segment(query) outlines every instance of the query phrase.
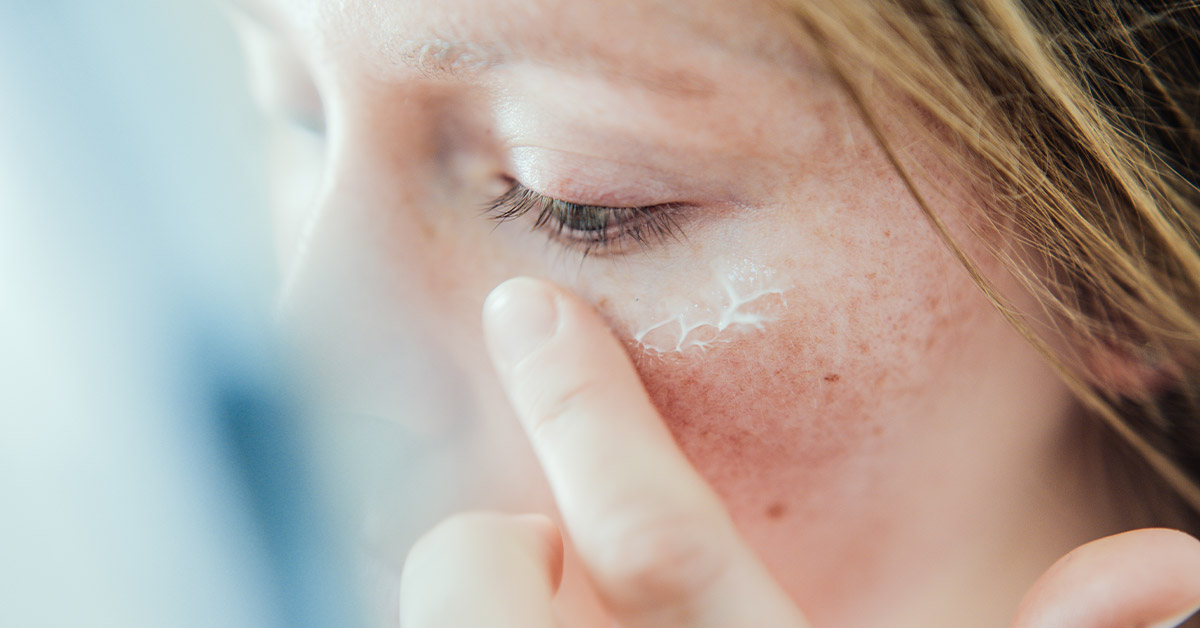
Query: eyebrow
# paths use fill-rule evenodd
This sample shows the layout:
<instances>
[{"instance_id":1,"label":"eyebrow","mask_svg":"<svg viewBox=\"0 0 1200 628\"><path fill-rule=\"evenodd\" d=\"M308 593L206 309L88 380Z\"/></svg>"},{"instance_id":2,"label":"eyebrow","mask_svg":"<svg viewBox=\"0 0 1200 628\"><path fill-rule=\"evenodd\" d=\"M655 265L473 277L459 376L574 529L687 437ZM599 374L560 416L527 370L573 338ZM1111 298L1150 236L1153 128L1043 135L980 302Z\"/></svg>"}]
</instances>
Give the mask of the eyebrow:
<instances>
[{"instance_id":1,"label":"eyebrow","mask_svg":"<svg viewBox=\"0 0 1200 628\"><path fill-rule=\"evenodd\" d=\"M706 98L717 92L717 82L699 73L684 69L662 69L640 63L635 69L630 62L595 48L580 55L556 59L518 53L498 46L487 46L445 38L391 40L386 46L386 50L398 64L413 70L425 78L441 80L478 80L488 71L512 61L532 62L559 70L592 72L615 82L637 86L652 92L692 98ZM227 7L269 30L281 28L279 18L259 0L220 0Z\"/></svg>"},{"instance_id":2,"label":"eyebrow","mask_svg":"<svg viewBox=\"0 0 1200 628\"><path fill-rule=\"evenodd\" d=\"M667 70L643 66L635 69L621 59L594 51L584 55L554 60L519 54L510 50L445 39L423 39L392 42L389 47L397 62L428 78L447 80L472 80L499 66L516 61L530 61L552 68L567 71L588 71L617 82L632 84L652 91L692 97L704 97L716 92L716 82L698 73L686 70Z\"/></svg>"},{"instance_id":3,"label":"eyebrow","mask_svg":"<svg viewBox=\"0 0 1200 628\"><path fill-rule=\"evenodd\" d=\"M388 48L398 62L427 78L440 79L470 78L503 63L506 55L498 49L490 49L477 45L440 39L428 39L424 40L406 40L390 43Z\"/></svg>"}]
</instances>

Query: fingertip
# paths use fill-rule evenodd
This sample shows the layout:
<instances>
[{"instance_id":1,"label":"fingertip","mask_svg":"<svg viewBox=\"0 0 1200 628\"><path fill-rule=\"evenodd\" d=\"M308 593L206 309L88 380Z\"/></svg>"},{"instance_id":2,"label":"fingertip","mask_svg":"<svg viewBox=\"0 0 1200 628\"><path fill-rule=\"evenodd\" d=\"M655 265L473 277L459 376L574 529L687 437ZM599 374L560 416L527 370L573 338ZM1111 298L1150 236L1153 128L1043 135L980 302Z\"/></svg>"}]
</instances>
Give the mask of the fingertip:
<instances>
[{"instance_id":1,"label":"fingertip","mask_svg":"<svg viewBox=\"0 0 1200 628\"><path fill-rule=\"evenodd\" d=\"M554 291L548 283L526 277L517 277L501 283L486 298L483 309L483 327L491 355L498 368L508 370L547 342L554 334L558 326L558 309Z\"/></svg>"},{"instance_id":2,"label":"fingertip","mask_svg":"<svg viewBox=\"0 0 1200 628\"><path fill-rule=\"evenodd\" d=\"M1169 628L1186 621L1200 605L1200 541L1181 531L1158 528L1131 531L1103 538L1080 546L1058 561L1035 583L1021 604L1015 628L1037 628L1068 625L1086 628L1127 628L1134 626Z\"/></svg>"}]
</instances>

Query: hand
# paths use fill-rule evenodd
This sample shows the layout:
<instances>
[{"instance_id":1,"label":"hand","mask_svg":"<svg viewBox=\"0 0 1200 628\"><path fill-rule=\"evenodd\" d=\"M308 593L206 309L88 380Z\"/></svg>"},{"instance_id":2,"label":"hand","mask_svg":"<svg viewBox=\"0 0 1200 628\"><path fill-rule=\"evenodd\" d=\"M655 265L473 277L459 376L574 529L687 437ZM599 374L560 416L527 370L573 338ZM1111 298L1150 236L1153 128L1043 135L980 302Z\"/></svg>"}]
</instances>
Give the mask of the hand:
<instances>
[{"instance_id":1,"label":"hand","mask_svg":"<svg viewBox=\"0 0 1200 628\"><path fill-rule=\"evenodd\" d=\"M545 471L565 522L588 574L612 617L624 628L807 627L808 622L737 533L720 500L681 453L646 394L624 350L591 307L548 283L518 278L496 288L485 305L485 330L496 367ZM401 625L405 628L549 628L561 626L551 607L562 571L563 548L558 529L547 517L478 513L452 517L423 538L411 552L401 581ZM1060 561L1032 589L1020 611L1015 627L1129 628L1182 619L1200 600L1200 543L1183 533L1144 529L1086 544Z\"/></svg>"},{"instance_id":2,"label":"hand","mask_svg":"<svg viewBox=\"0 0 1200 628\"><path fill-rule=\"evenodd\" d=\"M1022 602L1014 628L1174 628L1196 613L1200 604L1200 541L1179 531L1160 529L1143 529L1123 533L1093 541L1077 548L1055 563L1034 585Z\"/></svg>"}]
</instances>

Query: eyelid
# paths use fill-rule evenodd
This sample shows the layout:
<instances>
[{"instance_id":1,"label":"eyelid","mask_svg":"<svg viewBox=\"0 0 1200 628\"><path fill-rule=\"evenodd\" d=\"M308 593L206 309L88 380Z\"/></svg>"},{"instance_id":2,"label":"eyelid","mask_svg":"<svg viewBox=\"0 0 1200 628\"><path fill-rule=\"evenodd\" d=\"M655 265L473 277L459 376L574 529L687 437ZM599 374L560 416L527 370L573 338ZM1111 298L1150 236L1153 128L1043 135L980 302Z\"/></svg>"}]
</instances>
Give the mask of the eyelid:
<instances>
[{"instance_id":1,"label":"eyelid","mask_svg":"<svg viewBox=\"0 0 1200 628\"><path fill-rule=\"evenodd\" d=\"M533 190L551 198L586 197L589 205L617 208L651 206L660 203L647 201L678 196L680 190L694 190L695 186L670 173L640 164L532 145L521 145L508 147L510 169L515 178Z\"/></svg>"},{"instance_id":2,"label":"eyelid","mask_svg":"<svg viewBox=\"0 0 1200 628\"><path fill-rule=\"evenodd\" d=\"M610 207L559 200L536 192L514 180L511 187L505 194L491 202L486 211L493 220L504 222L515 220L533 211L537 212L531 230L547 232L550 238L569 248L580 248L584 257L597 253L619 255L627 244L635 243L643 250L652 245L685 238L675 215L686 206L680 202L631 207ZM582 219L588 228L568 224L567 218Z\"/></svg>"},{"instance_id":3,"label":"eyelid","mask_svg":"<svg viewBox=\"0 0 1200 628\"><path fill-rule=\"evenodd\" d=\"M608 205L596 202L573 201L543 193L516 179L509 179L509 188L502 197L493 201L493 205L505 197L516 195L523 195L530 199L543 203L554 203L576 210L601 210L613 212L647 212L659 210L670 210L683 208L689 204L680 202L661 202L642 205Z\"/></svg>"}]
</instances>

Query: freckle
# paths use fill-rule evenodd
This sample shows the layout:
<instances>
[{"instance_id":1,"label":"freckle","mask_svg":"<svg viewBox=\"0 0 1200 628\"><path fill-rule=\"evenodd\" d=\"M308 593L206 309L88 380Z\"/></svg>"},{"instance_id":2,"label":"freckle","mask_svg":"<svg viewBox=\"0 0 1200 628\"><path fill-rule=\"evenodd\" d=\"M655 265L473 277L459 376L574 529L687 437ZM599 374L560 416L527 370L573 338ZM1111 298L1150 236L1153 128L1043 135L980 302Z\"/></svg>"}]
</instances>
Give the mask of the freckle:
<instances>
[{"instance_id":1,"label":"freckle","mask_svg":"<svg viewBox=\"0 0 1200 628\"><path fill-rule=\"evenodd\" d=\"M603 297L598 300L597 305L598 309L607 310L610 305L610 301L607 297Z\"/></svg>"},{"instance_id":2,"label":"freckle","mask_svg":"<svg viewBox=\"0 0 1200 628\"><path fill-rule=\"evenodd\" d=\"M768 507L765 514L769 519L780 519L786 512L786 508L781 502L775 502Z\"/></svg>"},{"instance_id":3,"label":"freckle","mask_svg":"<svg viewBox=\"0 0 1200 628\"><path fill-rule=\"evenodd\" d=\"M840 374L835 373L831 373L824 377L824 381L828 382L833 383L840 381Z\"/></svg>"},{"instance_id":4,"label":"freckle","mask_svg":"<svg viewBox=\"0 0 1200 628\"><path fill-rule=\"evenodd\" d=\"M884 231L884 235L886 238L890 238L891 236L892 235L890 230L886 230Z\"/></svg>"}]
</instances>

